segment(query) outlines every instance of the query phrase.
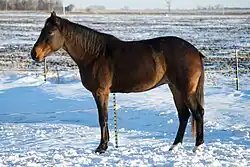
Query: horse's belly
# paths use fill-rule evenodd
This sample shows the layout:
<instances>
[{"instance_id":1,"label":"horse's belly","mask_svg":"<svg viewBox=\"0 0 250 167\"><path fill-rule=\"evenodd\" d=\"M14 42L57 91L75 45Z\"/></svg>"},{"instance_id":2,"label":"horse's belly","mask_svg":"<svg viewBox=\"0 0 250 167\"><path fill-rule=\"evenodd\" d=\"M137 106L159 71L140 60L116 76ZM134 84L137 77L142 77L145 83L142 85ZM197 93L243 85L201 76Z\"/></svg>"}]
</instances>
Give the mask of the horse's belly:
<instances>
[{"instance_id":1,"label":"horse's belly","mask_svg":"<svg viewBox=\"0 0 250 167\"><path fill-rule=\"evenodd\" d=\"M134 80L126 81L124 80L122 81L118 84L112 86L111 91L114 92L126 93L133 92L141 92L146 91L161 85L167 83L167 80L161 80L156 82L156 81L152 79L153 80Z\"/></svg>"},{"instance_id":2,"label":"horse's belly","mask_svg":"<svg viewBox=\"0 0 250 167\"><path fill-rule=\"evenodd\" d=\"M113 92L129 93L130 92L141 92L152 89L153 88L163 84L166 83L165 77L166 75L166 69L165 64L159 63L158 63L156 59L152 64L149 64L142 66L140 64L139 68L134 68L134 71L132 67L132 69L126 71L126 73L116 73L113 80L114 80L112 88L111 88Z\"/></svg>"}]
</instances>

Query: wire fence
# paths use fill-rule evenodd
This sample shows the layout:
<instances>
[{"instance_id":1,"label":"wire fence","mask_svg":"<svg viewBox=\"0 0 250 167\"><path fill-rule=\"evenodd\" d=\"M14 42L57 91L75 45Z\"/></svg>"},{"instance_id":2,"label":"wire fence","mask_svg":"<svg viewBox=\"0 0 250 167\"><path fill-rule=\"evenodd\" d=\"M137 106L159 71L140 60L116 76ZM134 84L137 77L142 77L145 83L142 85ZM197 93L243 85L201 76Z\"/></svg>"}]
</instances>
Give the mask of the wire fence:
<instances>
[{"instance_id":1,"label":"wire fence","mask_svg":"<svg viewBox=\"0 0 250 167\"><path fill-rule=\"evenodd\" d=\"M242 48L240 49L235 49L230 52L231 53L225 52L225 56L220 57L212 56L208 56L204 59L205 67L206 83L211 86L221 87L228 86L237 90L241 88L248 89L250 84L247 84L247 80L250 81L250 53L246 50L250 48ZM50 60L45 59L44 63L39 65L35 64L29 59L23 61L23 65L16 68L1 68L0 71L5 72L12 72L35 73L35 75L44 77L44 81L51 80L55 81L58 83L64 82L65 76L61 73L66 72L70 73L74 76L73 79L76 80L80 80L79 71L76 64L73 62L69 56L59 56L59 58L55 58ZM22 64L21 61L17 62L15 60L16 66ZM206 56L206 51L203 47L202 53ZM239 82L243 80L245 82ZM208 49L211 50L211 48Z\"/></svg>"}]
</instances>

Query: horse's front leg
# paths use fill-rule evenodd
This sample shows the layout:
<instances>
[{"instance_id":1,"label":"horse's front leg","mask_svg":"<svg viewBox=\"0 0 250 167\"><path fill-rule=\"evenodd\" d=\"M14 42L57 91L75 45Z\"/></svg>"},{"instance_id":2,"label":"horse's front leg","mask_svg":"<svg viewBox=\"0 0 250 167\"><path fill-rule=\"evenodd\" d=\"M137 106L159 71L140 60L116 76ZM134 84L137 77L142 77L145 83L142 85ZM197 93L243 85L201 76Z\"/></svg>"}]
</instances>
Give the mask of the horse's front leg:
<instances>
[{"instance_id":1,"label":"horse's front leg","mask_svg":"<svg viewBox=\"0 0 250 167\"><path fill-rule=\"evenodd\" d=\"M109 95L109 91L100 89L93 93L93 94L98 110L99 119L99 123L101 132L101 138L100 143L95 152L102 153L103 153L107 150L108 146L109 137L108 124L108 105Z\"/></svg>"}]
</instances>

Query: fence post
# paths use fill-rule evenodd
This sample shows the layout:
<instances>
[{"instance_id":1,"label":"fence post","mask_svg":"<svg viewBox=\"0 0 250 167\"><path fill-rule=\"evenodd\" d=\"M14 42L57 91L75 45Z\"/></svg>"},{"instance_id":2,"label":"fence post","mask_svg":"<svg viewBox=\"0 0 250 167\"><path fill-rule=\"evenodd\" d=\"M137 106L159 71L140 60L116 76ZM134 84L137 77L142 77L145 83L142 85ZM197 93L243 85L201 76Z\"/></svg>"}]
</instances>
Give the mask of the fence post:
<instances>
[{"instance_id":1,"label":"fence post","mask_svg":"<svg viewBox=\"0 0 250 167\"><path fill-rule=\"evenodd\" d=\"M47 72L47 68L46 57L44 60L44 81L48 80L47 79L46 76Z\"/></svg>"},{"instance_id":2,"label":"fence post","mask_svg":"<svg viewBox=\"0 0 250 167\"><path fill-rule=\"evenodd\" d=\"M235 73L236 71L236 76L235 81L236 79L236 89L238 92L239 88L239 68L238 64L239 66L238 61L238 52L236 48L235 50L235 57L236 65L236 69Z\"/></svg>"},{"instance_id":3,"label":"fence post","mask_svg":"<svg viewBox=\"0 0 250 167\"><path fill-rule=\"evenodd\" d=\"M116 97L114 92L113 94L113 100L114 114L114 123L115 137L115 148L118 148L118 137L117 122L117 108L118 110L116 103Z\"/></svg>"},{"instance_id":4,"label":"fence post","mask_svg":"<svg viewBox=\"0 0 250 167\"><path fill-rule=\"evenodd\" d=\"M57 67L56 65L57 78L58 83L60 83L60 79L59 72Z\"/></svg>"}]
</instances>

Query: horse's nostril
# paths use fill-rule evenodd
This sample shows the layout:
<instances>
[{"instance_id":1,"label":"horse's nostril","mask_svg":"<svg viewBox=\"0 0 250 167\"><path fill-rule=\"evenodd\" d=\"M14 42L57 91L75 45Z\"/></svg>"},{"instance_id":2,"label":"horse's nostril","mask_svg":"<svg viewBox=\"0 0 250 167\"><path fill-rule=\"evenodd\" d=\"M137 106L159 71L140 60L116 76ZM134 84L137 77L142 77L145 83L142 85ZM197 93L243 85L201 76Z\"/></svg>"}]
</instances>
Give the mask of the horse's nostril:
<instances>
[{"instance_id":1,"label":"horse's nostril","mask_svg":"<svg viewBox=\"0 0 250 167\"><path fill-rule=\"evenodd\" d=\"M32 49L31 54L32 59L35 60L36 58L36 53L34 49Z\"/></svg>"}]
</instances>

